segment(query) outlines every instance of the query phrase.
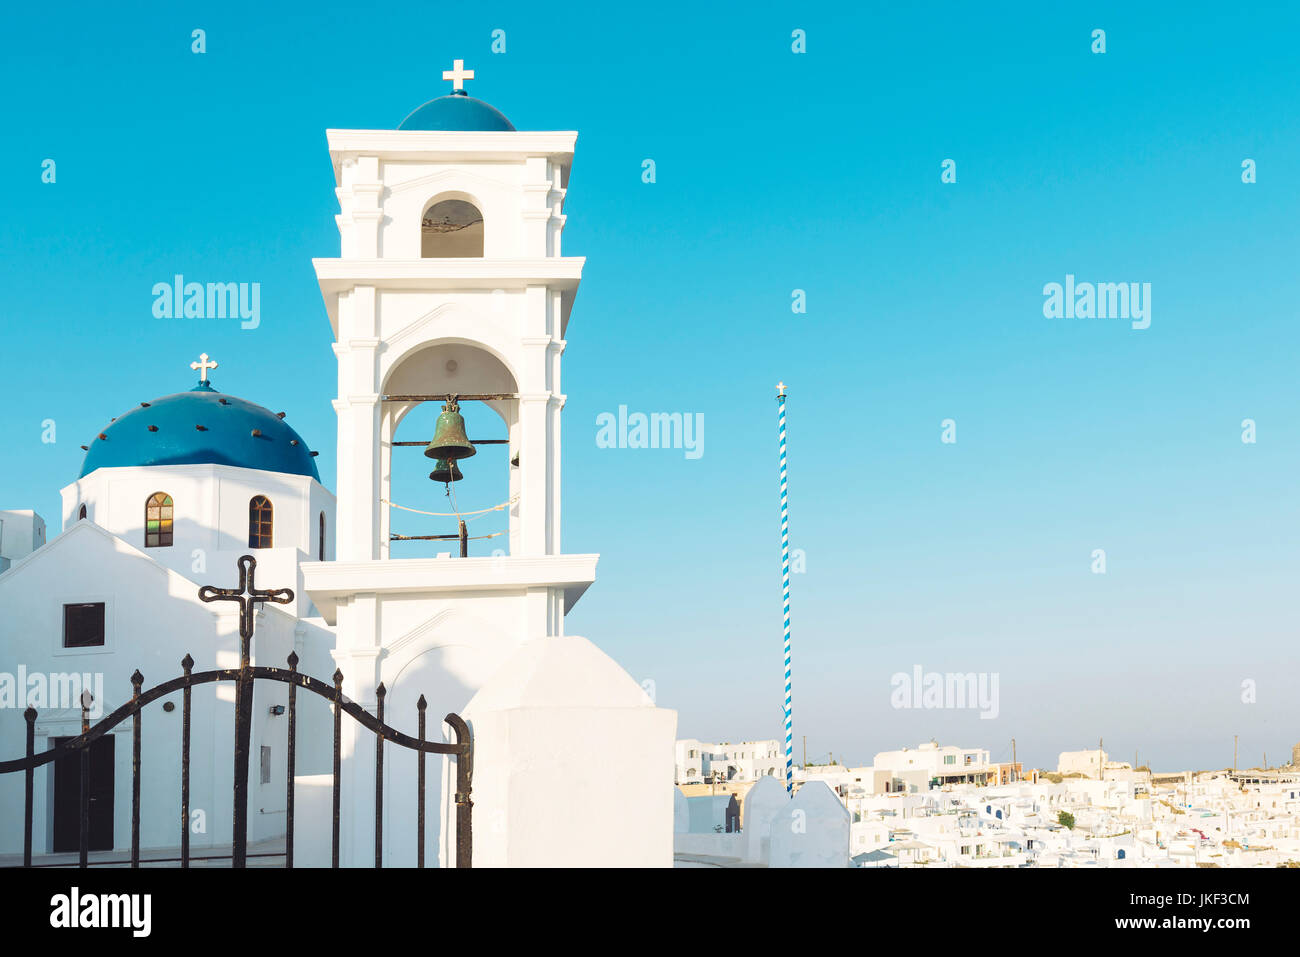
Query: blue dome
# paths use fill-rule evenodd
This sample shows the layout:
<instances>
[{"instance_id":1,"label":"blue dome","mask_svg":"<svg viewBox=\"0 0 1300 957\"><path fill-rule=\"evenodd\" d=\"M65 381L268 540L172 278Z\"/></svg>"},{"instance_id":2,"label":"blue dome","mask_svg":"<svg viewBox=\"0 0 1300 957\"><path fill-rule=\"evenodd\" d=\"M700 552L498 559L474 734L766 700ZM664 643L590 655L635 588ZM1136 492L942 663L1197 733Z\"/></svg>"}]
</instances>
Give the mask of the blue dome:
<instances>
[{"instance_id":1,"label":"blue dome","mask_svg":"<svg viewBox=\"0 0 1300 957\"><path fill-rule=\"evenodd\" d=\"M469 96L461 89L452 94L439 97L423 104L406 117L398 126L398 130L437 131L515 131L515 127L501 112L485 102Z\"/></svg>"},{"instance_id":2,"label":"blue dome","mask_svg":"<svg viewBox=\"0 0 1300 957\"><path fill-rule=\"evenodd\" d=\"M100 468L202 464L216 464L320 478L312 455L299 435L277 415L254 403L218 392L205 382L193 390L158 398L119 417L94 439L85 457L79 479Z\"/></svg>"}]
</instances>

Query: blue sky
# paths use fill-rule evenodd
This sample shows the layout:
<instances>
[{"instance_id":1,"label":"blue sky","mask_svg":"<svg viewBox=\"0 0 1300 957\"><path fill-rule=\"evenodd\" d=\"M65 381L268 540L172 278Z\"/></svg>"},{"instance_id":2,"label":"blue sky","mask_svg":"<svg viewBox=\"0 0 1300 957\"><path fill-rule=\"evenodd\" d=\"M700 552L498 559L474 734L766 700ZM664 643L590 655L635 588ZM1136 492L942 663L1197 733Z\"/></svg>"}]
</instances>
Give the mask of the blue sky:
<instances>
[{"instance_id":1,"label":"blue sky","mask_svg":"<svg viewBox=\"0 0 1300 957\"><path fill-rule=\"evenodd\" d=\"M204 350L220 360L216 386L281 411L320 453L322 477L333 486L335 369L329 327L309 259L339 253L325 128L392 128L413 108L448 89L440 74L458 56L478 75L466 85L525 129L579 130L564 251L588 257L565 352L565 550L602 553L598 581L568 619L679 712L679 734L717 740L780 736L781 628L774 382L789 384L792 538L808 565L793 581L795 729L813 756L868 762L875 751L936 739L963 745L1053 766L1058 751L1096 746L1166 768L1225 766L1240 733L1243 763L1279 762L1300 735L1295 644L1300 406L1296 386L1300 148L1294 8L1255 6L1247 16L1209 5L1031 4L976 8L756 4L731 13L668 3L649 7L390 4L366 14L325 1L285 12L262 4L22 7L8 14L9 47L0 69L7 137L1 160L0 506L37 508L57 528L58 489L78 474L82 443L135 403L190 386L189 362ZM150 288L179 272L197 280L261 282L262 326L249 332L228 320L155 320ZM1152 283L1152 324L1044 318L1042 287L1071 273L1081 280ZM928 670L998 673L1001 713L890 708L890 675ZM703 413L706 454L596 447L596 416L618 410ZM190 53L192 29L207 30L207 53ZM957 443L939 442L944 418L957 421ZM1258 442L1241 443L1242 419L1257 421ZM807 314L790 312L793 289L807 291ZM1095 548L1107 550L1107 574L1090 573ZM1241 183L1243 159L1257 161L1258 183ZM807 54L791 53L793 29L807 31ZM490 53L492 30L506 30L506 54ZM462 501L498 499L463 482ZM1106 30L1106 53L1089 52L1095 28ZM57 161L56 183L40 182L45 158ZM44 419L57 422L56 443L41 444ZM939 181L947 158L957 162L957 183ZM656 161L656 183L640 180L645 158Z\"/></svg>"}]
</instances>

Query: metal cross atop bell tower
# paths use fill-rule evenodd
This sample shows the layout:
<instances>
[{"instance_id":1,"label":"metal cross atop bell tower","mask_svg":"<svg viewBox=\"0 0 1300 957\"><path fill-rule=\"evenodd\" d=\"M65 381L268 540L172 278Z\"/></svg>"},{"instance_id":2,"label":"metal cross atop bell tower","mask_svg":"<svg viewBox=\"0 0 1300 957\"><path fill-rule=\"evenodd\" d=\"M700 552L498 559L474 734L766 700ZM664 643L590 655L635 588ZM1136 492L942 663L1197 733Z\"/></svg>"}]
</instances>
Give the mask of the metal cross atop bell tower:
<instances>
[{"instance_id":1,"label":"metal cross atop bell tower","mask_svg":"<svg viewBox=\"0 0 1300 957\"><path fill-rule=\"evenodd\" d=\"M209 357L207 353L202 353L197 361L190 363L190 368L200 372L200 381L204 383L208 382L208 371L218 368L218 363L214 360L209 362Z\"/></svg>"},{"instance_id":2,"label":"metal cross atop bell tower","mask_svg":"<svg viewBox=\"0 0 1300 957\"><path fill-rule=\"evenodd\" d=\"M474 79L474 70L464 70L464 61L460 59L454 59L452 70L444 70L442 74L442 79L453 82L453 90L460 91L464 89L464 85L463 81L467 79Z\"/></svg>"}]
</instances>

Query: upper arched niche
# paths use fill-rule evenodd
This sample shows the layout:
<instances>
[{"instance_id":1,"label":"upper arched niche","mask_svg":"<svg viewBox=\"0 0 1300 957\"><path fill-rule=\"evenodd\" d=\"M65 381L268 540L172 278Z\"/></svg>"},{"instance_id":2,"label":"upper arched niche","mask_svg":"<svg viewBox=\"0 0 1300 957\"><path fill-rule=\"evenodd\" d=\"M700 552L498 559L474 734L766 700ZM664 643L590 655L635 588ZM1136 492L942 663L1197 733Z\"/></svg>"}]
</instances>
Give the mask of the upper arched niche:
<instances>
[{"instance_id":1,"label":"upper arched niche","mask_svg":"<svg viewBox=\"0 0 1300 957\"><path fill-rule=\"evenodd\" d=\"M482 258L484 254L484 225L482 213L478 206L467 198L445 196L432 200L421 216L421 258Z\"/></svg>"},{"instance_id":2,"label":"upper arched niche","mask_svg":"<svg viewBox=\"0 0 1300 957\"><path fill-rule=\"evenodd\" d=\"M386 377L382 392L389 395L448 395L515 394L519 391L516 378L502 359L478 345L459 341L440 341L403 357ZM503 401L491 401L485 403L505 419ZM411 410L412 406L400 410L393 427Z\"/></svg>"}]
</instances>

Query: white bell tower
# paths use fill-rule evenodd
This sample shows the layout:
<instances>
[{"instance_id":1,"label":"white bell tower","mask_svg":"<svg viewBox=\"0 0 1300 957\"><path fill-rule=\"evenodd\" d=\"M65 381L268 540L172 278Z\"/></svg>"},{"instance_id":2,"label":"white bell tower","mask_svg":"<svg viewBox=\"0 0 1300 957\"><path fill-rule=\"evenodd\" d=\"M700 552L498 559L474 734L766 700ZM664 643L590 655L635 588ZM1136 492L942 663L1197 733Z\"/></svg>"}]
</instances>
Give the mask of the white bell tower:
<instances>
[{"instance_id":1,"label":"white bell tower","mask_svg":"<svg viewBox=\"0 0 1300 957\"><path fill-rule=\"evenodd\" d=\"M444 713L459 711L520 644L532 638L563 635L565 614L595 578L597 555L563 555L560 531L561 364L567 326L585 260L562 255L563 207L577 133L517 131L499 111L465 94L462 81L473 76L459 60L450 72L454 92L422 105L395 130L330 130L326 133L337 186L340 256L313 261L336 342L338 441L336 561L303 564L303 588L337 634L335 655L348 696L373 712L379 682L385 683L387 721L413 733L418 695L427 697L433 737ZM441 402L457 394L462 404L483 401L501 416L509 454L481 454L464 465L470 481L498 463L509 472L508 536L506 557L395 557L390 546L391 479L396 470L432 467L418 450L393 447L402 418L425 401ZM372 849L373 779L364 770L345 779L344 859L364 860ZM405 864L413 830L393 821L385 828L386 860ZM344 750L373 748L369 732L344 742ZM401 756L389 755L390 774L400 772Z\"/></svg>"}]
</instances>

